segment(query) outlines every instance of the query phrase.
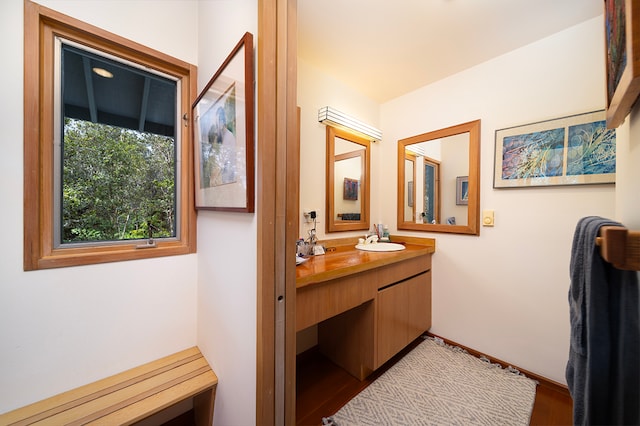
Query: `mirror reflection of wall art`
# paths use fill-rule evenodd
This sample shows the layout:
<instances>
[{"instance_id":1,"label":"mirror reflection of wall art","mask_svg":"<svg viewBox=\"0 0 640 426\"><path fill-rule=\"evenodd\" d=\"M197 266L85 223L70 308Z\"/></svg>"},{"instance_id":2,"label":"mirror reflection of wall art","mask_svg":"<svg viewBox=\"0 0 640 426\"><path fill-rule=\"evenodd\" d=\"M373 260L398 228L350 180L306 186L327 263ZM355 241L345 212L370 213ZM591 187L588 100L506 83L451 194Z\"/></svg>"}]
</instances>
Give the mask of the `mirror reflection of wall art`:
<instances>
[{"instance_id":1,"label":"mirror reflection of wall art","mask_svg":"<svg viewBox=\"0 0 640 426\"><path fill-rule=\"evenodd\" d=\"M346 200L358 200L358 193L359 181L355 179L348 178L344 178L343 199Z\"/></svg>"},{"instance_id":2,"label":"mirror reflection of wall art","mask_svg":"<svg viewBox=\"0 0 640 426\"><path fill-rule=\"evenodd\" d=\"M456 178L456 205L468 205L468 198L469 194L468 183L468 176L460 176Z\"/></svg>"},{"instance_id":3,"label":"mirror reflection of wall art","mask_svg":"<svg viewBox=\"0 0 640 426\"><path fill-rule=\"evenodd\" d=\"M192 109L194 141L195 197L196 209L202 209L245 212L254 212L254 178L253 61L253 35L247 32L208 83L195 102Z\"/></svg>"},{"instance_id":4,"label":"mirror reflection of wall art","mask_svg":"<svg viewBox=\"0 0 640 426\"><path fill-rule=\"evenodd\" d=\"M414 182L412 181L408 181L407 184L407 193L408 207L413 207L414 205Z\"/></svg>"},{"instance_id":5,"label":"mirror reflection of wall art","mask_svg":"<svg viewBox=\"0 0 640 426\"><path fill-rule=\"evenodd\" d=\"M494 188L526 187L533 186L615 183L616 169L616 138L615 129L607 129L604 110L498 130L496 131L495 146Z\"/></svg>"}]
</instances>

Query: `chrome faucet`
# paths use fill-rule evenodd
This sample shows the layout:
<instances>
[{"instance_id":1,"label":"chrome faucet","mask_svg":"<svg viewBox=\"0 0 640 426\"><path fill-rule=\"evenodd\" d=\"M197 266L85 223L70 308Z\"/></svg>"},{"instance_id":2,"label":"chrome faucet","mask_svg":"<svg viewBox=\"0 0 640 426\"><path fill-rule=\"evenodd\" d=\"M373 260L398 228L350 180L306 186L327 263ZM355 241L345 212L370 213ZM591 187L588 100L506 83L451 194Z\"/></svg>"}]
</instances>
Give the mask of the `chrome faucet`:
<instances>
[{"instance_id":1,"label":"chrome faucet","mask_svg":"<svg viewBox=\"0 0 640 426\"><path fill-rule=\"evenodd\" d=\"M373 234L368 236L367 236L364 242L364 244L378 243L378 236L377 234Z\"/></svg>"}]
</instances>

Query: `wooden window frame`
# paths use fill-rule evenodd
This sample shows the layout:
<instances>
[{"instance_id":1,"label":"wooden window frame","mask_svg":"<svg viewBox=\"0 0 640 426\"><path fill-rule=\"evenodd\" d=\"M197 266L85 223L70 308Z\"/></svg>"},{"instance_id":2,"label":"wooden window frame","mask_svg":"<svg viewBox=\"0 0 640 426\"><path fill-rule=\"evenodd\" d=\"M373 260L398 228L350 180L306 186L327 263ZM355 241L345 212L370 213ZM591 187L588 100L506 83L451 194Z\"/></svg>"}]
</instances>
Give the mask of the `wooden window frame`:
<instances>
[{"instance_id":1,"label":"wooden window frame","mask_svg":"<svg viewBox=\"0 0 640 426\"><path fill-rule=\"evenodd\" d=\"M191 126L187 115L196 96L196 70L195 66L27 0L25 2L24 31L24 271L187 254L196 252L196 215L194 203L193 174L193 148ZM176 194L179 200L179 234L175 239L157 240L153 248L140 248L140 241L110 243L59 248L54 246L54 170L53 123L54 103L53 88L54 40L57 35L64 38L138 64L143 65L174 77L181 81L179 94L182 122L177 124L180 130L179 173L175 181L179 183Z\"/></svg>"}]
</instances>

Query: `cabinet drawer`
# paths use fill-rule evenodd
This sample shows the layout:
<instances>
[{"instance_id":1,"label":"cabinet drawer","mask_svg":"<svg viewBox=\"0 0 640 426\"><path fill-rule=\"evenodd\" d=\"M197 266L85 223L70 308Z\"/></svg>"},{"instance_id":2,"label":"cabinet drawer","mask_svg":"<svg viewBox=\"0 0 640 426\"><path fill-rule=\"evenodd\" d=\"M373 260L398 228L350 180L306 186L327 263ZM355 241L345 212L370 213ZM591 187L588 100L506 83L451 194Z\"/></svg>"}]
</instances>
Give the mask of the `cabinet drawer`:
<instances>
[{"instance_id":1,"label":"cabinet drawer","mask_svg":"<svg viewBox=\"0 0 640 426\"><path fill-rule=\"evenodd\" d=\"M406 260L400 263L388 265L378 269L375 274L376 285L378 289L388 286L393 283L398 283L409 278L431 270L431 255L426 256L422 256Z\"/></svg>"},{"instance_id":2,"label":"cabinet drawer","mask_svg":"<svg viewBox=\"0 0 640 426\"><path fill-rule=\"evenodd\" d=\"M377 288L375 283L373 270L368 272L338 279L324 283L299 289L296 293L296 332L301 330L370 301L375 298Z\"/></svg>"}]
</instances>

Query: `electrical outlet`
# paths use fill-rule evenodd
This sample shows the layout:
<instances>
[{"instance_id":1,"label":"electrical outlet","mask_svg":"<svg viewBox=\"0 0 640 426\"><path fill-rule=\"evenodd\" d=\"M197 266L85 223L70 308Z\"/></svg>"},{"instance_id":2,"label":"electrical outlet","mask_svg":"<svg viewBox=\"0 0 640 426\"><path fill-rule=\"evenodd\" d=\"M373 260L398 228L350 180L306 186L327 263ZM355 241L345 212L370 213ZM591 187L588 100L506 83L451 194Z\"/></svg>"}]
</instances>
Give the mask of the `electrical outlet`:
<instances>
[{"instance_id":1,"label":"electrical outlet","mask_svg":"<svg viewBox=\"0 0 640 426\"><path fill-rule=\"evenodd\" d=\"M314 215L317 216L317 214L316 210L310 209L304 209L303 212L304 223L313 223Z\"/></svg>"},{"instance_id":2,"label":"electrical outlet","mask_svg":"<svg viewBox=\"0 0 640 426\"><path fill-rule=\"evenodd\" d=\"M316 224L319 223L320 213L318 209L314 209L306 208L308 209L303 209L303 218L305 223L310 224L314 223L314 218Z\"/></svg>"}]
</instances>

